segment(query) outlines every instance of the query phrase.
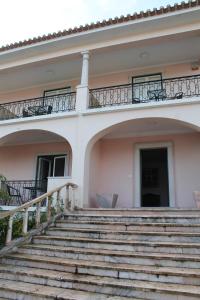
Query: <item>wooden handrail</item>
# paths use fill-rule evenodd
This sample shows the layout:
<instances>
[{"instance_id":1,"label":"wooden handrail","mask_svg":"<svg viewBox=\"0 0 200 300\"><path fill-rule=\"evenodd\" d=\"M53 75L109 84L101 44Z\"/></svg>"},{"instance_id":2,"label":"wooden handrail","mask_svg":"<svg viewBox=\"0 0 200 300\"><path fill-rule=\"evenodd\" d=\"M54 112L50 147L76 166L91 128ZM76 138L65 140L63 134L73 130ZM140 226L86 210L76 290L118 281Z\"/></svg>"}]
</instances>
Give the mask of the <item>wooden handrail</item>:
<instances>
[{"instance_id":1,"label":"wooden handrail","mask_svg":"<svg viewBox=\"0 0 200 300\"><path fill-rule=\"evenodd\" d=\"M45 227L48 227L52 222L53 218L57 217L61 216L62 206L62 202L60 197L60 193L63 188L66 188L66 196L63 202L63 209L65 210L69 209L69 210L73 209L76 205L75 203L74 190L79 187L75 184L69 182L52 190L26 203L16 208L6 212L0 213L0 219L9 218L8 223L7 233L6 240L6 245L10 245L12 239L13 223L15 214L20 213L18 212L23 212L23 219L22 234L27 237L30 235L28 231L28 218L29 208L35 205L36 214L35 217L36 228L42 227L43 230L45 226L41 226L40 218L41 208L41 204L43 200L47 199L47 222ZM56 200L55 205L56 215L52 218L52 213L51 209L52 205L52 195L56 192ZM8 249L11 250L18 242L15 243L12 244L14 245Z\"/></svg>"}]
</instances>

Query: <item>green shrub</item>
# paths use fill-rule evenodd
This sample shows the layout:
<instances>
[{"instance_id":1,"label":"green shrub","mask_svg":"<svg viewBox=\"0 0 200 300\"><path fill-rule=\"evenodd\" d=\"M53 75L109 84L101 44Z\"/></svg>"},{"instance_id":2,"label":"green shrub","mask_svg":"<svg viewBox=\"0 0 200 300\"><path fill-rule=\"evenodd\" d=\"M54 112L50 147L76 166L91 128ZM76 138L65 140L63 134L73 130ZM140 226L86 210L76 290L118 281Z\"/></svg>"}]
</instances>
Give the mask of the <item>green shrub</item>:
<instances>
[{"instance_id":1,"label":"green shrub","mask_svg":"<svg viewBox=\"0 0 200 300\"><path fill-rule=\"evenodd\" d=\"M15 239L23 236L22 230L23 228L23 213L17 213L14 218L13 222L13 226L12 239ZM5 247L6 236L7 234L9 217L2 219L0 219L0 250L4 245ZM28 231L30 231L32 229L36 228L35 216L36 212L35 211L33 212L29 212L28 225ZM47 216L46 212L41 212L40 218L40 222L43 223L47 221Z\"/></svg>"},{"instance_id":2,"label":"green shrub","mask_svg":"<svg viewBox=\"0 0 200 300\"><path fill-rule=\"evenodd\" d=\"M4 204L8 202L9 202L9 201L11 198L8 193L7 191L6 191L2 188L0 188L0 204L2 201L2 204ZM5 181L7 180L6 177L1 174L0 175L0 181L4 182Z\"/></svg>"},{"instance_id":3,"label":"green shrub","mask_svg":"<svg viewBox=\"0 0 200 300\"><path fill-rule=\"evenodd\" d=\"M5 243L6 237L8 226L8 218L3 218L5 219L0 219L0 249Z\"/></svg>"}]
</instances>

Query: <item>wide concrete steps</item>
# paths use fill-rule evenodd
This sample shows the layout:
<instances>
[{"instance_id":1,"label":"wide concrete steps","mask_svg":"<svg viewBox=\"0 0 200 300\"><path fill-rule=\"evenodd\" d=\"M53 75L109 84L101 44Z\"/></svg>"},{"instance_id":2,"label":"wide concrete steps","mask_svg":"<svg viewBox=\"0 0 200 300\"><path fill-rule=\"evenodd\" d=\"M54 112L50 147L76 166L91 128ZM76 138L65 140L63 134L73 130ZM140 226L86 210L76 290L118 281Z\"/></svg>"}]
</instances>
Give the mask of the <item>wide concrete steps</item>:
<instances>
[{"instance_id":1,"label":"wide concrete steps","mask_svg":"<svg viewBox=\"0 0 200 300\"><path fill-rule=\"evenodd\" d=\"M92 208L84 208L73 212L75 213L80 214L107 215L126 215L124 216L131 215L142 215L140 216L147 215L158 215L156 216L165 215L182 215L180 216L187 215L200 215L200 209L194 208L184 208L186 209L180 208L159 207L153 207L155 208L149 207L144 207L142 208Z\"/></svg>"},{"instance_id":2,"label":"wide concrete steps","mask_svg":"<svg viewBox=\"0 0 200 300\"><path fill-rule=\"evenodd\" d=\"M61 288L44 285L27 283L18 279L17 280L10 280L0 279L0 293L4 299L21 300L56 300L54 299L63 300L120 300L125 300L128 298L111 296L101 294L74 290L72 289ZM135 300L141 300L136 298L132 298Z\"/></svg>"},{"instance_id":3,"label":"wide concrete steps","mask_svg":"<svg viewBox=\"0 0 200 300\"><path fill-rule=\"evenodd\" d=\"M187 213L181 214L179 211L179 214L168 214L164 213L156 214L155 214L154 210L152 213L136 214L115 214L111 211L112 214L99 214L75 213L64 214L64 219L68 221L68 222L73 221L97 221L116 222L131 223L129 222L138 223L166 223L187 224L199 224L200 222L200 213L196 214L198 213L186 214Z\"/></svg>"},{"instance_id":4,"label":"wide concrete steps","mask_svg":"<svg viewBox=\"0 0 200 300\"><path fill-rule=\"evenodd\" d=\"M191 243L183 242L185 243L175 242L167 242L139 241L135 240L130 241L130 240L102 239L86 238L71 237L40 235L42 236L36 236L33 240L34 244L56 245L60 246L69 247L79 247L88 249L92 248L95 249L113 250L127 251L142 252L147 252L170 253L179 254L177 253L190 254L196 254L196 255L200 254L200 243Z\"/></svg>"},{"instance_id":5,"label":"wide concrete steps","mask_svg":"<svg viewBox=\"0 0 200 300\"><path fill-rule=\"evenodd\" d=\"M135 299L146 300L193 300L200 299L200 210L162 209L161 209L103 210L87 209L66 214L44 233L33 237L31 244L21 246L16 251L0 259L0 297L7 299L31 299L79 299L102 300L106 299L115 300Z\"/></svg>"},{"instance_id":6,"label":"wide concrete steps","mask_svg":"<svg viewBox=\"0 0 200 300\"><path fill-rule=\"evenodd\" d=\"M121 231L117 230L117 231L90 229L66 228L58 227L54 227L49 229L46 233L50 236L71 237L83 238L104 239L118 240L135 241L133 240L142 241L151 241L155 242L159 241L168 242L187 242L200 243L200 233L186 232L169 232L141 231L132 230L128 231Z\"/></svg>"},{"instance_id":7,"label":"wide concrete steps","mask_svg":"<svg viewBox=\"0 0 200 300\"><path fill-rule=\"evenodd\" d=\"M8 256L2 259L2 263L10 265L24 267L24 266L28 267L52 270L55 270L63 272L68 272L76 274L80 274L100 276L105 276L118 279L125 279L144 280L158 282L172 283L194 285L200 283L200 270L195 268L194 269L190 268L161 267L158 266L126 264L119 264L108 262L103 262L80 260L67 259L55 257L48 257L36 255L22 254L13 254L10 256Z\"/></svg>"},{"instance_id":8,"label":"wide concrete steps","mask_svg":"<svg viewBox=\"0 0 200 300\"><path fill-rule=\"evenodd\" d=\"M134 299L138 299L138 296L144 299L184 299L197 299L200 295L200 288L192 286L175 284L166 284L149 282L136 280L136 281L125 279L115 279L108 277L87 275L83 276L78 274L73 275L72 273L53 271L49 271L27 267L15 267L14 272L12 266L2 265L0 268L0 291L3 291L3 284L9 284L9 290L19 293L27 293L27 297L29 295L27 289L29 289L29 293L36 297L30 299L50 299L56 295L55 299L111 299L120 300L129 298ZM9 298L13 300L17 298ZM47 283L48 288L45 287Z\"/></svg>"},{"instance_id":9,"label":"wide concrete steps","mask_svg":"<svg viewBox=\"0 0 200 300\"><path fill-rule=\"evenodd\" d=\"M58 246L41 244L33 244L31 245L25 245L18 249L18 253L25 254L54 257L72 259L90 260L94 262L96 261L103 262L122 263L128 264L147 265L169 267L194 268L200 269L200 256L192 254L188 255L181 254L157 253L139 252L112 250L101 250L89 248L67 247Z\"/></svg>"},{"instance_id":10,"label":"wide concrete steps","mask_svg":"<svg viewBox=\"0 0 200 300\"><path fill-rule=\"evenodd\" d=\"M60 220L56 223L56 227L63 228L71 228L100 230L108 230L112 231L113 230L126 231L130 231L135 230L135 231L166 232L200 232L200 223L198 224L188 224L166 223L151 223L143 222L145 223L139 222L131 222L115 222L115 223L107 221L92 221L74 220L70 220L70 222L66 222L66 220Z\"/></svg>"}]
</instances>

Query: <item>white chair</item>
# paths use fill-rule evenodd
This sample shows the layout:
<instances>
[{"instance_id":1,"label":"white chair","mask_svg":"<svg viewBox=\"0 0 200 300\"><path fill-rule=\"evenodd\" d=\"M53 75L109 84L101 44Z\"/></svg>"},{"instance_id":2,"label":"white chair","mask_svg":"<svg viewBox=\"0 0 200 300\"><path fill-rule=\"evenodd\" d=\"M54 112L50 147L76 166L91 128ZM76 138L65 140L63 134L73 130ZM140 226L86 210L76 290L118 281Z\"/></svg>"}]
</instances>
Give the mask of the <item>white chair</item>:
<instances>
[{"instance_id":1,"label":"white chair","mask_svg":"<svg viewBox=\"0 0 200 300\"><path fill-rule=\"evenodd\" d=\"M96 194L96 198L98 206L102 208L115 208L117 203L118 198L118 194L112 194L112 195L111 199L106 198L106 196L104 195Z\"/></svg>"}]
</instances>

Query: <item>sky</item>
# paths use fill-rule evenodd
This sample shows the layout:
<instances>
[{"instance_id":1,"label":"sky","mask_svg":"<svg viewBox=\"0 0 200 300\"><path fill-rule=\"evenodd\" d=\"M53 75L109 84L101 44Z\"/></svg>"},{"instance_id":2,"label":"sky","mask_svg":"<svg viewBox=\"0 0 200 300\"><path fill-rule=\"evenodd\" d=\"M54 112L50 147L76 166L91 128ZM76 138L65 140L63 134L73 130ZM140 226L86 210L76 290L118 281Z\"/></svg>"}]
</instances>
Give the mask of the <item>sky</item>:
<instances>
[{"instance_id":1,"label":"sky","mask_svg":"<svg viewBox=\"0 0 200 300\"><path fill-rule=\"evenodd\" d=\"M175 4L176 0L115 0L1 0L0 21L0 46L51 33L81 25L88 24L90 23L123 15L130 14L144 10L151 9L155 7L165 6L168 4Z\"/></svg>"}]
</instances>

